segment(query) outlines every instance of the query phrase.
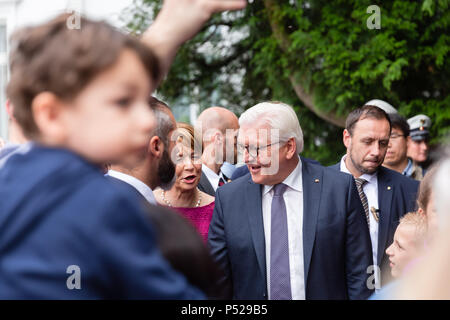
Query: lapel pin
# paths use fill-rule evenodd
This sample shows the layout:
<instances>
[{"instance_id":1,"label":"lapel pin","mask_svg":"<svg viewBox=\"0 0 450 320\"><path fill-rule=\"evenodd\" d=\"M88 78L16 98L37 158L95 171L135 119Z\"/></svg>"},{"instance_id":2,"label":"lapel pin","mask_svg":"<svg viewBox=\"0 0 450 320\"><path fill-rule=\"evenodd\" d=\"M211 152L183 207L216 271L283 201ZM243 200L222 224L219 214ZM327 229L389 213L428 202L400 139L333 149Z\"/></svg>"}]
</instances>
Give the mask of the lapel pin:
<instances>
[{"instance_id":1,"label":"lapel pin","mask_svg":"<svg viewBox=\"0 0 450 320\"><path fill-rule=\"evenodd\" d=\"M388 185L387 190L391 190L391 186L389 186Z\"/></svg>"},{"instance_id":2,"label":"lapel pin","mask_svg":"<svg viewBox=\"0 0 450 320\"><path fill-rule=\"evenodd\" d=\"M314 181L315 183L319 183L321 181L319 179L315 179Z\"/></svg>"}]
</instances>

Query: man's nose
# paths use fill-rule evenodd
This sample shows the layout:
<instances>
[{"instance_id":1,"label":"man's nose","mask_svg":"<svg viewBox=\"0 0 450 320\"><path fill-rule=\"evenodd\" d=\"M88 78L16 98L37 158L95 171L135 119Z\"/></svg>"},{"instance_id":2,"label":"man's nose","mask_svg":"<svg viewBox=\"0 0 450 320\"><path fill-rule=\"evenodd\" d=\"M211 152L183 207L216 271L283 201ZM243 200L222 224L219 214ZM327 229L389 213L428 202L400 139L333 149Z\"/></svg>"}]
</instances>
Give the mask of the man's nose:
<instances>
[{"instance_id":1,"label":"man's nose","mask_svg":"<svg viewBox=\"0 0 450 320\"><path fill-rule=\"evenodd\" d=\"M380 154L380 147L378 143L373 143L372 147L371 148L371 155L375 156L379 156Z\"/></svg>"},{"instance_id":2,"label":"man's nose","mask_svg":"<svg viewBox=\"0 0 450 320\"><path fill-rule=\"evenodd\" d=\"M427 151L428 149L428 144L424 141L421 142L421 147L423 151Z\"/></svg>"},{"instance_id":3,"label":"man's nose","mask_svg":"<svg viewBox=\"0 0 450 320\"><path fill-rule=\"evenodd\" d=\"M257 161L257 157L253 157L245 148L244 151L244 161L246 164L251 163L256 163Z\"/></svg>"}]
</instances>

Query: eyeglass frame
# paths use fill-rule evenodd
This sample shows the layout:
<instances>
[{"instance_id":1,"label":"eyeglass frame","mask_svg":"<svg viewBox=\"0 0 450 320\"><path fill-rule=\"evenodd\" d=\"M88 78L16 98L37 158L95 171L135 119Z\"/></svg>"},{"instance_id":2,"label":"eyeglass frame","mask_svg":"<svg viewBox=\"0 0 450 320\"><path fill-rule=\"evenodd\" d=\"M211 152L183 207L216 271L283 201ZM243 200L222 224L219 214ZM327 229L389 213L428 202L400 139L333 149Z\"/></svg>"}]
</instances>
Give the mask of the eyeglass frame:
<instances>
[{"instance_id":1,"label":"eyeglass frame","mask_svg":"<svg viewBox=\"0 0 450 320\"><path fill-rule=\"evenodd\" d=\"M251 148L254 150L256 150L256 155L252 154L250 151L250 146L246 146L242 144L238 143L237 144L238 150L240 149L244 149L251 157L256 159L260 154L259 152L261 149L265 149L269 147L270 146L282 143L284 143L285 142L279 141L263 146L262 146Z\"/></svg>"},{"instance_id":2,"label":"eyeglass frame","mask_svg":"<svg viewBox=\"0 0 450 320\"><path fill-rule=\"evenodd\" d=\"M402 134L397 134L393 135L391 134L389 138L390 139L394 139L394 140L400 137L407 137L406 135Z\"/></svg>"}]
</instances>

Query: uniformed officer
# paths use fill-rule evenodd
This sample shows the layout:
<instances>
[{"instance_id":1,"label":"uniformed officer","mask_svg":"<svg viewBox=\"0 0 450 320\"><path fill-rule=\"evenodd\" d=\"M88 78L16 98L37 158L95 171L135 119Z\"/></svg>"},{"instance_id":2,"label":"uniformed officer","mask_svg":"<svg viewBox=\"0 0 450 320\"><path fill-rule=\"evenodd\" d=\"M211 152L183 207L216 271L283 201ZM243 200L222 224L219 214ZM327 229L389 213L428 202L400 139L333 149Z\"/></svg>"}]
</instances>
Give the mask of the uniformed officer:
<instances>
[{"instance_id":1,"label":"uniformed officer","mask_svg":"<svg viewBox=\"0 0 450 320\"><path fill-rule=\"evenodd\" d=\"M410 127L410 132L411 142L408 147L408 156L416 163L424 167L428 159L429 143L429 129L431 126L431 121L429 117L423 114L419 114L407 120Z\"/></svg>"}]
</instances>

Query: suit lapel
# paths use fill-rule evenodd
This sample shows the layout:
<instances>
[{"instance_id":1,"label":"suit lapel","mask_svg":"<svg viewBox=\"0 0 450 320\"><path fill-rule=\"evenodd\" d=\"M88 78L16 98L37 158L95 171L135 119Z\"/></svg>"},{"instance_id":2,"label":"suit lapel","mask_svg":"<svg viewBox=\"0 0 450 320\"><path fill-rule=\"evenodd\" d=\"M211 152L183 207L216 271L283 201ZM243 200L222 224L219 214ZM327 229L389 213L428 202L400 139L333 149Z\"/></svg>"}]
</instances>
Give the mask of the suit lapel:
<instances>
[{"instance_id":1,"label":"suit lapel","mask_svg":"<svg viewBox=\"0 0 450 320\"><path fill-rule=\"evenodd\" d=\"M250 175L248 183L246 187L246 199L245 208L244 212L248 212L249 225L250 227L253 244L259 267L264 279L266 279L265 241L262 208L262 202L261 185L255 184Z\"/></svg>"},{"instance_id":2,"label":"suit lapel","mask_svg":"<svg viewBox=\"0 0 450 320\"><path fill-rule=\"evenodd\" d=\"M213 187L210 182L205 173L202 170L202 174L200 179L199 184L201 191L202 191L210 195L215 196L215 192Z\"/></svg>"},{"instance_id":3,"label":"suit lapel","mask_svg":"<svg viewBox=\"0 0 450 320\"><path fill-rule=\"evenodd\" d=\"M314 166L309 165L304 161L302 161L302 172L303 194L303 248L305 272L305 284L308 277L308 275L311 258L314 245L319 208L321 198L322 182L322 171L314 168Z\"/></svg>"},{"instance_id":4,"label":"suit lapel","mask_svg":"<svg viewBox=\"0 0 450 320\"><path fill-rule=\"evenodd\" d=\"M391 183L391 179L385 173L382 167L380 167L377 178L378 180L378 193L379 213L380 217L379 222L379 230L377 256L377 264L380 265L384 254L384 250L386 243L388 235L389 225L391 218L391 207L393 195L393 186Z\"/></svg>"}]
</instances>

